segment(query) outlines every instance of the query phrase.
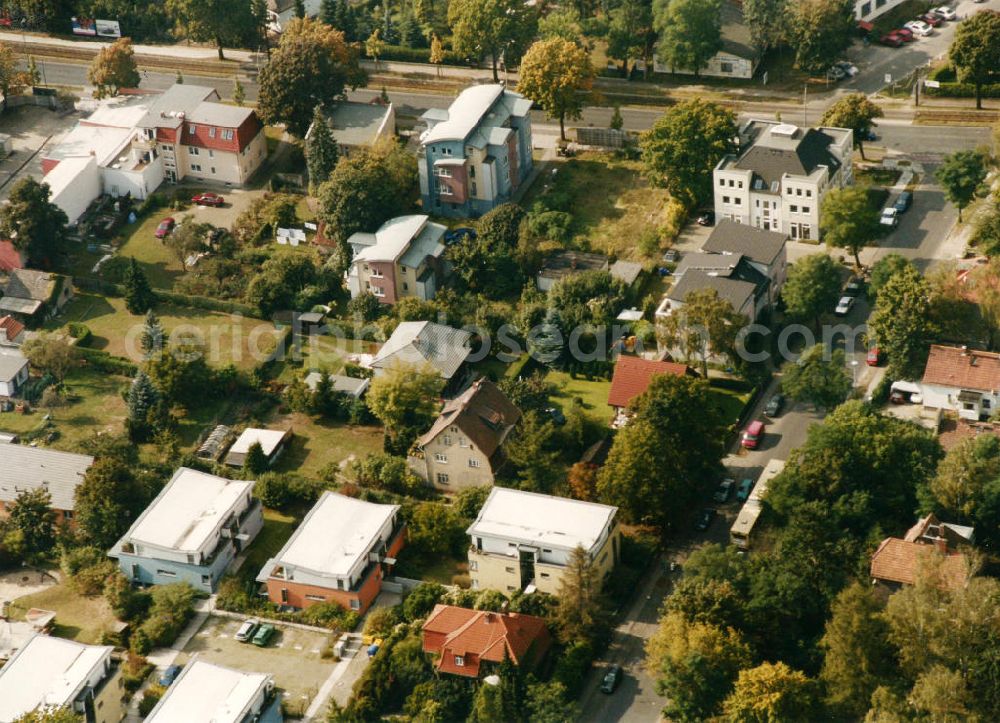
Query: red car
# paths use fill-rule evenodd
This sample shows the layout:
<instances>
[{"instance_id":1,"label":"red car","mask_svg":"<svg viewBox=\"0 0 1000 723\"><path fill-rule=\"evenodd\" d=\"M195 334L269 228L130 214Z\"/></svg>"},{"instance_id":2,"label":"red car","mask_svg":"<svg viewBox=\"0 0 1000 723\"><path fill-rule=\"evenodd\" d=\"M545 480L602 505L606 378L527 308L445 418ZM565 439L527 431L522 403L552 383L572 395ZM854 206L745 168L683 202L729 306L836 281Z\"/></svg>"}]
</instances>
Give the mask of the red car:
<instances>
[{"instance_id":1,"label":"red car","mask_svg":"<svg viewBox=\"0 0 1000 723\"><path fill-rule=\"evenodd\" d=\"M919 15L917 19L924 22L932 27L937 27L941 25L943 21L940 17L932 13L925 13L927 14Z\"/></svg>"},{"instance_id":2,"label":"red car","mask_svg":"<svg viewBox=\"0 0 1000 723\"><path fill-rule=\"evenodd\" d=\"M900 28L892 31L901 37L904 42L913 42L915 39L914 34L907 28Z\"/></svg>"},{"instance_id":3,"label":"red car","mask_svg":"<svg viewBox=\"0 0 1000 723\"><path fill-rule=\"evenodd\" d=\"M175 220L171 217L167 217L162 220L155 231L155 237L159 239L163 239L171 233L175 226Z\"/></svg>"},{"instance_id":4,"label":"red car","mask_svg":"<svg viewBox=\"0 0 1000 723\"><path fill-rule=\"evenodd\" d=\"M868 350L866 360L867 365L876 367L879 366L882 360L882 355L880 349L877 347L873 347Z\"/></svg>"},{"instance_id":5,"label":"red car","mask_svg":"<svg viewBox=\"0 0 1000 723\"><path fill-rule=\"evenodd\" d=\"M758 448L765 433L765 424L759 420L755 420L748 425L741 438L741 446L747 449L753 450Z\"/></svg>"},{"instance_id":6,"label":"red car","mask_svg":"<svg viewBox=\"0 0 1000 723\"><path fill-rule=\"evenodd\" d=\"M892 31L880 37L879 42L883 45L894 47L899 47L903 45L905 41L896 31Z\"/></svg>"},{"instance_id":7,"label":"red car","mask_svg":"<svg viewBox=\"0 0 1000 723\"><path fill-rule=\"evenodd\" d=\"M224 204L225 200L221 195L209 192L194 195L191 200L194 204L206 206L220 207Z\"/></svg>"}]
</instances>

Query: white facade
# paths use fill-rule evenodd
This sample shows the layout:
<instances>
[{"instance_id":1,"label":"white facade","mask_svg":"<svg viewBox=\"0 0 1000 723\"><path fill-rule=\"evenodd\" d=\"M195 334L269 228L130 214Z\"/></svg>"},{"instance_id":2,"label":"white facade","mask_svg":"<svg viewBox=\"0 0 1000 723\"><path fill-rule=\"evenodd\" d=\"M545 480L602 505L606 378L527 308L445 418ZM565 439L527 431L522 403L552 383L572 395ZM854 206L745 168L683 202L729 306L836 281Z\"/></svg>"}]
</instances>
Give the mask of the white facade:
<instances>
[{"instance_id":1,"label":"white facade","mask_svg":"<svg viewBox=\"0 0 1000 723\"><path fill-rule=\"evenodd\" d=\"M29 377L29 363L27 359L19 350L11 348L4 348L0 353L0 397L15 397Z\"/></svg>"},{"instance_id":2,"label":"white facade","mask_svg":"<svg viewBox=\"0 0 1000 723\"><path fill-rule=\"evenodd\" d=\"M991 416L996 410L1000 409L1000 389L988 390L965 390L961 388L926 383L922 383L920 387L924 406L937 409L945 409L955 411L961 419L972 421L978 421L985 416Z\"/></svg>"},{"instance_id":3,"label":"white facade","mask_svg":"<svg viewBox=\"0 0 1000 723\"><path fill-rule=\"evenodd\" d=\"M901 4L907 0L855 0L854 7L856 20L869 22Z\"/></svg>"}]
</instances>

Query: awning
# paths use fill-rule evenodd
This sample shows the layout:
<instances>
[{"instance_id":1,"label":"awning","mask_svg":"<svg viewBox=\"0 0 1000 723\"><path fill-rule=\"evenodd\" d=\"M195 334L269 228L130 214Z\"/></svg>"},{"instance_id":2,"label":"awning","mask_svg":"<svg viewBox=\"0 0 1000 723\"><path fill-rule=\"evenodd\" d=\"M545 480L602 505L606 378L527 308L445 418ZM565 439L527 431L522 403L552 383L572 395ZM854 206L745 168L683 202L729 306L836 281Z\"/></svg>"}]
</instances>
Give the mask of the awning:
<instances>
[{"instance_id":1,"label":"awning","mask_svg":"<svg viewBox=\"0 0 1000 723\"><path fill-rule=\"evenodd\" d=\"M911 394L920 394L922 391L921 387L916 383L908 381L897 381L892 383L891 388L892 391L899 391Z\"/></svg>"},{"instance_id":2,"label":"awning","mask_svg":"<svg viewBox=\"0 0 1000 723\"><path fill-rule=\"evenodd\" d=\"M857 26L859 30L866 32L871 32L874 28L874 26L871 22L863 21L858 21Z\"/></svg>"},{"instance_id":3,"label":"awning","mask_svg":"<svg viewBox=\"0 0 1000 723\"><path fill-rule=\"evenodd\" d=\"M960 402L964 402L977 403L981 401L982 397L982 393L969 390L961 390L957 397Z\"/></svg>"}]
</instances>

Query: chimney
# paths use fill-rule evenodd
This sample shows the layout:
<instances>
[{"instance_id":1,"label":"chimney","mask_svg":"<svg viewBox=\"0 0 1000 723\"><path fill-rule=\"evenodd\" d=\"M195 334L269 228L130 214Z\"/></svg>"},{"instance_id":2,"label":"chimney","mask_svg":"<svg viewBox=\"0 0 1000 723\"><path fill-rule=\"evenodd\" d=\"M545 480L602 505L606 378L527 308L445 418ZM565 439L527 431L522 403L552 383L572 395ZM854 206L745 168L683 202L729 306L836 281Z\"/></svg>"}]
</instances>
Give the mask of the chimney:
<instances>
[{"instance_id":1,"label":"chimney","mask_svg":"<svg viewBox=\"0 0 1000 723\"><path fill-rule=\"evenodd\" d=\"M488 623L490 623L494 622L494 613L490 611L487 611L484 616L484 621Z\"/></svg>"}]
</instances>

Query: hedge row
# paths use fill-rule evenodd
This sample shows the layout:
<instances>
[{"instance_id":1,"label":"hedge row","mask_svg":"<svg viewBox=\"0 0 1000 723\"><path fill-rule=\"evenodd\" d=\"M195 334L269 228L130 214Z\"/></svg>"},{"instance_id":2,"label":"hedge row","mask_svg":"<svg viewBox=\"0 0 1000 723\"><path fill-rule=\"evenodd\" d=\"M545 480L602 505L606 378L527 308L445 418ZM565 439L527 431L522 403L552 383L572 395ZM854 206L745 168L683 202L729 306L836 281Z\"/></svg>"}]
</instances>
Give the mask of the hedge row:
<instances>
[{"instance_id":1,"label":"hedge row","mask_svg":"<svg viewBox=\"0 0 1000 723\"><path fill-rule=\"evenodd\" d=\"M378 60L395 61L430 64L430 48L412 48L403 46L385 45ZM463 66L469 67L469 61L453 51L445 50L444 55L443 65Z\"/></svg>"},{"instance_id":2,"label":"hedge row","mask_svg":"<svg viewBox=\"0 0 1000 723\"><path fill-rule=\"evenodd\" d=\"M256 307L239 302L161 290L154 290L159 300L167 302L180 306L240 315L256 318L262 318L260 312ZM124 286L93 277L75 277L74 282L77 287L89 291L112 297L122 297L125 293Z\"/></svg>"},{"instance_id":3,"label":"hedge row","mask_svg":"<svg viewBox=\"0 0 1000 723\"><path fill-rule=\"evenodd\" d=\"M943 97L974 98L976 95L975 85L970 83L952 82L940 81L940 88L933 88L924 86L923 90L925 95L933 97ZM1000 98L1000 83L993 83L991 84L984 84L981 88L981 97L986 98Z\"/></svg>"},{"instance_id":4,"label":"hedge row","mask_svg":"<svg viewBox=\"0 0 1000 723\"><path fill-rule=\"evenodd\" d=\"M130 377L134 376L137 370L137 366L126 359L112 355L105 351L76 346L76 351L78 356L85 360L93 368L102 372Z\"/></svg>"}]
</instances>

